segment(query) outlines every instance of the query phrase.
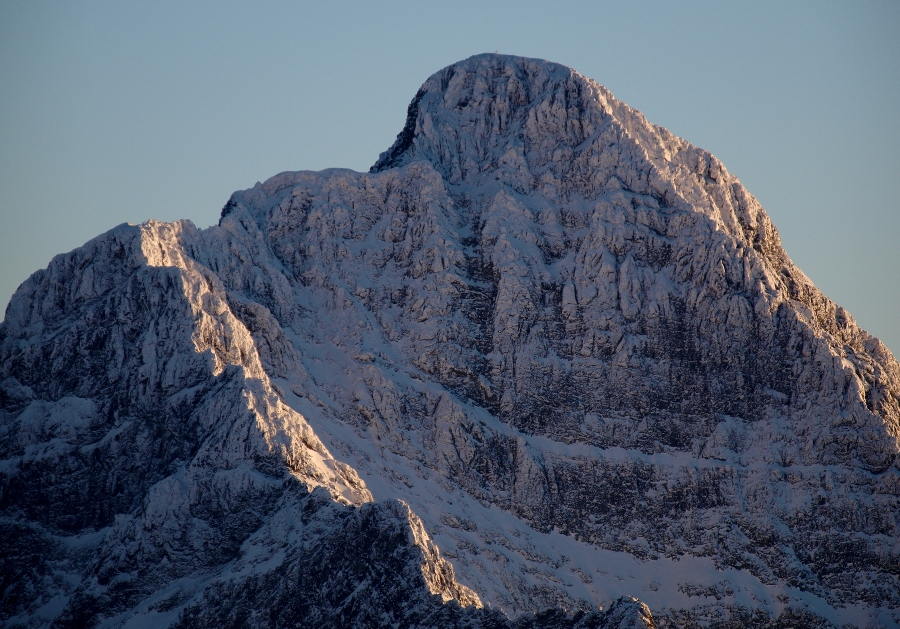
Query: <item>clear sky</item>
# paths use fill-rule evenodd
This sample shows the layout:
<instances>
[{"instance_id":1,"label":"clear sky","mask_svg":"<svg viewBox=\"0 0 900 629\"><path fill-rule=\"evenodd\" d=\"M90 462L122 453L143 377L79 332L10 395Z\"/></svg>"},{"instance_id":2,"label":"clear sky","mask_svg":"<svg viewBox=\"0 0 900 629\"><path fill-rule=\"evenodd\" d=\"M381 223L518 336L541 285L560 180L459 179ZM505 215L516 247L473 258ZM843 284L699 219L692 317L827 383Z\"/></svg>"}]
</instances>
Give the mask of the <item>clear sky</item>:
<instances>
[{"instance_id":1,"label":"clear sky","mask_svg":"<svg viewBox=\"0 0 900 629\"><path fill-rule=\"evenodd\" d=\"M407 104L423 81L441 67L480 52L492 51L550 59L570 66L605 85L619 98L678 135L716 154L762 203L777 226L788 254L827 295L848 309L863 327L900 354L900 2L747 2L467 2L52 2L4 0L0 5L0 306L4 306L20 282L52 258L123 222L190 218L201 227L213 224L230 193L283 171L342 167L366 171L402 128Z\"/></svg>"}]
</instances>

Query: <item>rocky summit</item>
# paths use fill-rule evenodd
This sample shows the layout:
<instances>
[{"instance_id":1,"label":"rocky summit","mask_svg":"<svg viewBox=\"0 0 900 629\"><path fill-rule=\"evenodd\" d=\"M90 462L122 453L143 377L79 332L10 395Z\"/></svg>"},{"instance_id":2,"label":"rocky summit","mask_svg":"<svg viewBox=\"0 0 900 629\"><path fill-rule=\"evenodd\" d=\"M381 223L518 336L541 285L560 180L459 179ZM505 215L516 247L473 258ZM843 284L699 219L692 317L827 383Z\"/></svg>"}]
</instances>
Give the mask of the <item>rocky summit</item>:
<instances>
[{"instance_id":1,"label":"rocky summit","mask_svg":"<svg viewBox=\"0 0 900 629\"><path fill-rule=\"evenodd\" d=\"M404 128L367 174L340 169L283 173L229 198L217 226L198 230L190 221L119 226L53 261L22 284L8 306L0 331L0 616L3 627L369 628L899 627L900 618L900 366L888 350L817 289L788 258L764 209L716 157L671 134L570 68L540 60L485 53L450 66L431 76L412 99Z\"/></svg>"}]
</instances>

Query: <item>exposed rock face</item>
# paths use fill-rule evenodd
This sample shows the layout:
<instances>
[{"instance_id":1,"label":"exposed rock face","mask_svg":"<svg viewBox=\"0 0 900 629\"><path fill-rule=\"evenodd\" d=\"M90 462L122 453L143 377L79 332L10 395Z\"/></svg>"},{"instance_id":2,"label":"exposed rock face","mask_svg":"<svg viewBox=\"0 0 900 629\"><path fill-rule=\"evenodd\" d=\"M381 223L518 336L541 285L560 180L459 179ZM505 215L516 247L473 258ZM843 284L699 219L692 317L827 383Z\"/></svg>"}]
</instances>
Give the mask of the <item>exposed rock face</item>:
<instances>
[{"instance_id":1,"label":"exposed rock face","mask_svg":"<svg viewBox=\"0 0 900 629\"><path fill-rule=\"evenodd\" d=\"M566 627L899 625L900 621L900 367L888 350L822 294L789 260L765 211L714 156L649 123L594 82L556 63L482 54L447 68L429 78L414 98L404 130L367 175L346 170L284 173L230 198L218 226L200 231L187 222L118 227L34 274L15 294L0 330L0 472L2 617L6 626L124 626L141 622L182 627L558 626Z\"/></svg>"}]
</instances>

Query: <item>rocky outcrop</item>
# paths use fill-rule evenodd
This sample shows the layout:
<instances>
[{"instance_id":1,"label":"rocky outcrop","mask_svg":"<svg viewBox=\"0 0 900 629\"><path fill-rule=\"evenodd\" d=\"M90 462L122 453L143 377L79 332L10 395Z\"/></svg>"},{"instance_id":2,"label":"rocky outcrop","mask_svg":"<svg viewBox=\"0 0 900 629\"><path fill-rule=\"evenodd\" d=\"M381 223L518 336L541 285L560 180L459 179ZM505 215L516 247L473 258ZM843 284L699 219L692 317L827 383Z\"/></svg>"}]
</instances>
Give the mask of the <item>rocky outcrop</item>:
<instances>
[{"instance_id":1,"label":"rocky outcrop","mask_svg":"<svg viewBox=\"0 0 900 629\"><path fill-rule=\"evenodd\" d=\"M482 54L437 72L418 91L397 141L366 174L343 170L285 173L230 197L218 226L200 231L188 222L122 226L55 260L18 289L0 330L3 563L3 614L7 625L122 626L138 618L175 626L529 626L861 626L900 623L900 447L900 367L888 350L821 293L789 260L765 211L715 157L647 121L591 80L555 63Z\"/></svg>"}]
</instances>

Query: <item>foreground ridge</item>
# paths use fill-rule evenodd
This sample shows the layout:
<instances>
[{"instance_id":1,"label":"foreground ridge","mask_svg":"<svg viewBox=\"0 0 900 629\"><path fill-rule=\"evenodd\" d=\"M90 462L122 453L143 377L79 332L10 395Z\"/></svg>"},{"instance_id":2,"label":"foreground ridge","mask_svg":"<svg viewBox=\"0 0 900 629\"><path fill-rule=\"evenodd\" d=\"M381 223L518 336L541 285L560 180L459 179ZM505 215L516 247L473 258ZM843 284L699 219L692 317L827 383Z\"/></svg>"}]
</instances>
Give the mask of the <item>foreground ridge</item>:
<instances>
[{"instance_id":1,"label":"foreground ridge","mask_svg":"<svg viewBox=\"0 0 900 629\"><path fill-rule=\"evenodd\" d=\"M789 259L766 212L714 156L656 126L575 70L540 60L486 53L449 66L429 78L415 96L398 139L365 174L346 170L284 173L230 197L218 225L201 231L187 221L117 227L38 271L13 296L0 329L0 556L3 626L340 627L759 627L900 626L900 446L900 366L887 349L817 289Z\"/></svg>"}]
</instances>

